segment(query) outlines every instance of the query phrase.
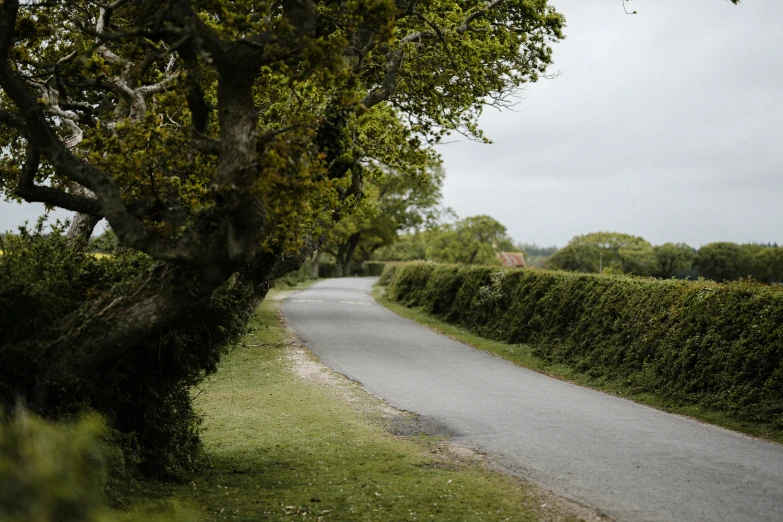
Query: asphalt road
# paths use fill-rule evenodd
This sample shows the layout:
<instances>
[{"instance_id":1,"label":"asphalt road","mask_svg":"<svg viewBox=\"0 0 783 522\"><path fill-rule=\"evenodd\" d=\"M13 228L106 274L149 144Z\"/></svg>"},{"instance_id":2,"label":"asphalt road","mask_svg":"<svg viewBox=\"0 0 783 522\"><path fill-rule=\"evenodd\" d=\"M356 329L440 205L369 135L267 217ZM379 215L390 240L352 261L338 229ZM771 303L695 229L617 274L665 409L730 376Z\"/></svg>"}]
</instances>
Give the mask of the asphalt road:
<instances>
[{"instance_id":1,"label":"asphalt road","mask_svg":"<svg viewBox=\"0 0 783 522\"><path fill-rule=\"evenodd\" d=\"M356 381L397 408L411 411L447 428L457 442L497 456L500 464L560 495L597 509L620 521L783 521L783 447L546 377L437 334L376 304L369 294L373 278L346 278L323 281L284 300L282 310L288 323L311 350L328 366Z\"/></svg>"}]
</instances>

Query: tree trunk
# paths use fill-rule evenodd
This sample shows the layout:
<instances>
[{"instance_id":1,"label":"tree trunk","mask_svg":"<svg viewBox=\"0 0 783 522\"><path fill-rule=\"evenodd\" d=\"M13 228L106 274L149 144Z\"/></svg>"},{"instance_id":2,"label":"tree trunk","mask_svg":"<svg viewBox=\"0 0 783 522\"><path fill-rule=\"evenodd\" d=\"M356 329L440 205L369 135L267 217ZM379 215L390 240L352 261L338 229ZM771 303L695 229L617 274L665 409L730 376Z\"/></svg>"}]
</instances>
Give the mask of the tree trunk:
<instances>
[{"instance_id":1,"label":"tree trunk","mask_svg":"<svg viewBox=\"0 0 783 522\"><path fill-rule=\"evenodd\" d=\"M52 383L69 383L85 377L116 361L125 354L197 308L208 305L214 292L225 283L247 285L252 289L242 312L248 319L267 294L272 279L299 267L312 251L312 247L306 247L299 254L286 256L263 253L257 255L236 274L224 273L224 278L213 272L205 275L196 269L173 263L159 263L130 285L108 292L106 296L69 315L61 324L53 325L53 337L41 354L47 361L45 374L38 377L40 381Z\"/></svg>"},{"instance_id":2,"label":"tree trunk","mask_svg":"<svg viewBox=\"0 0 783 522\"><path fill-rule=\"evenodd\" d=\"M201 284L191 271L178 266L160 263L131 287L110 292L99 300L72 314L61 324L56 326L55 332L62 333L60 337L49 343L42 356L48 359L45 381L66 383L80 379L100 370L103 365L118 358L196 307L206 304L212 293L220 284Z\"/></svg>"},{"instance_id":3,"label":"tree trunk","mask_svg":"<svg viewBox=\"0 0 783 522\"><path fill-rule=\"evenodd\" d=\"M75 240L79 239L84 241L85 248L89 243L93 231L102 218L88 214L80 213L74 214L74 216L68 231L67 233L68 237Z\"/></svg>"},{"instance_id":4,"label":"tree trunk","mask_svg":"<svg viewBox=\"0 0 783 522\"><path fill-rule=\"evenodd\" d=\"M323 252L321 250L317 250L314 255L312 263L311 276L314 280L315 279L319 278L319 262Z\"/></svg>"},{"instance_id":5,"label":"tree trunk","mask_svg":"<svg viewBox=\"0 0 783 522\"><path fill-rule=\"evenodd\" d=\"M352 274L351 265L353 258L355 250L358 245L361 235L359 232L349 237L345 254L344 258L344 262L343 273L347 276Z\"/></svg>"},{"instance_id":6,"label":"tree trunk","mask_svg":"<svg viewBox=\"0 0 783 522\"><path fill-rule=\"evenodd\" d=\"M344 276L343 275L343 269L342 256L337 255L339 256L335 256L336 261L335 264L335 277L339 278Z\"/></svg>"}]
</instances>

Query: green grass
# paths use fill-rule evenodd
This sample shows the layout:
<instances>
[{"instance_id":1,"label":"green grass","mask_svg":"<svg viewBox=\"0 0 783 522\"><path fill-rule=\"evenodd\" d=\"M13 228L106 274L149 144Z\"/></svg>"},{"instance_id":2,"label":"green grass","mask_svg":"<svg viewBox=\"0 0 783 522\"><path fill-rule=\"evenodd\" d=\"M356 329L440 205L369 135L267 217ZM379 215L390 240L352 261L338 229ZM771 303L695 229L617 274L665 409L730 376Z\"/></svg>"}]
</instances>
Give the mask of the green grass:
<instances>
[{"instance_id":1,"label":"green grass","mask_svg":"<svg viewBox=\"0 0 783 522\"><path fill-rule=\"evenodd\" d=\"M438 332L479 349L498 356L518 365L555 378L602 391L625 398L668 412L688 416L701 421L783 444L783 433L767 424L740 421L722 412L706 409L697 405L686 405L678 404L664 397L649 393L638 392L619 379L596 378L565 364L549 362L534 355L532 346L525 344L512 345L484 338L459 327L444 322L419 309L405 307L384 297L385 287L376 286L372 293L378 302L397 314L420 323Z\"/></svg>"},{"instance_id":2,"label":"green grass","mask_svg":"<svg viewBox=\"0 0 783 522\"><path fill-rule=\"evenodd\" d=\"M475 459L451 455L446 441L437 437L393 435L388 426L416 422L410 414L395 413L376 398L369 396L355 383L335 375L314 361L308 352L294 346L276 316L275 289L255 314L252 334L222 362L220 370L202 385L195 403L206 419L203 439L210 466L189 484L145 482L122 510L130 516L164 516L170 519L193 520L323 520L390 521L419 520L468 521L573 519L556 508L540 506L548 500L537 488L490 470ZM299 368L307 367L315 378L304 379L293 372L292 354L298 354Z\"/></svg>"}]
</instances>

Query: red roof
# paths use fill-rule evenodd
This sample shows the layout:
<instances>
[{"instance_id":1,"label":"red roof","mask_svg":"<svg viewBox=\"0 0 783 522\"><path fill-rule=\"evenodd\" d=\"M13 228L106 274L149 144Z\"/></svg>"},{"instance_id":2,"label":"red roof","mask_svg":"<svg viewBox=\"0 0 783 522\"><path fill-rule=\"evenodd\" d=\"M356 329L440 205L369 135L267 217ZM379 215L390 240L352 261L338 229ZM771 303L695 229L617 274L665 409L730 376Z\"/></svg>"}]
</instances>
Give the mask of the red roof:
<instances>
[{"instance_id":1,"label":"red roof","mask_svg":"<svg viewBox=\"0 0 783 522\"><path fill-rule=\"evenodd\" d=\"M504 267L505 266L512 266L522 267L526 266L525 263L524 254L521 252L500 252L498 255Z\"/></svg>"}]
</instances>

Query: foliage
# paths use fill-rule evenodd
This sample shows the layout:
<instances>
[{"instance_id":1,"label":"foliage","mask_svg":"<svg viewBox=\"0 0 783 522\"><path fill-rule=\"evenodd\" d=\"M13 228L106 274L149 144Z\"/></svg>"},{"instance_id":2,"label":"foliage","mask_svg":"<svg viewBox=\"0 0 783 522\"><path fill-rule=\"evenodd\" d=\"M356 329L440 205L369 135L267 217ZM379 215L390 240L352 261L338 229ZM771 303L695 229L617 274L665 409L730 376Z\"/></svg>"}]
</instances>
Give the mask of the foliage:
<instances>
[{"instance_id":1,"label":"foliage","mask_svg":"<svg viewBox=\"0 0 783 522\"><path fill-rule=\"evenodd\" d=\"M95 416L84 417L77 422L57 425L46 422L18 407L12 419L0 418L0 520L11 522L36 521L42 522L95 521L110 520L102 491L107 479L107 467L113 458L111 449L105 444L107 429L101 419Z\"/></svg>"},{"instance_id":2,"label":"foliage","mask_svg":"<svg viewBox=\"0 0 783 522\"><path fill-rule=\"evenodd\" d=\"M417 231L417 232L400 235L394 243L380 248L373 254L373 259L388 261L406 261L425 260L428 232Z\"/></svg>"},{"instance_id":3,"label":"foliage","mask_svg":"<svg viewBox=\"0 0 783 522\"><path fill-rule=\"evenodd\" d=\"M386 262L383 270L380 275L378 283L379 285L384 286L388 285L394 277L397 269L401 264L396 262Z\"/></svg>"},{"instance_id":4,"label":"foliage","mask_svg":"<svg viewBox=\"0 0 783 522\"><path fill-rule=\"evenodd\" d=\"M633 389L657 393L681 404L697 404L745 419L772 424L777 429L783 427L783 298L783 288L740 281L728 284L636 278L523 269L512 270L413 263L396 267L388 289L389 298L405 305L419 307L445 320L472 330L484 336L510 343L531 343L537 356L553 361L566 363L595 376L607 375L625 380Z\"/></svg>"},{"instance_id":5,"label":"foliage","mask_svg":"<svg viewBox=\"0 0 783 522\"><path fill-rule=\"evenodd\" d=\"M367 261L362 263L355 272L355 276L362 276L366 277L373 276L380 276L383 272L386 266L386 262L378 261Z\"/></svg>"},{"instance_id":6,"label":"foliage","mask_svg":"<svg viewBox=\"0 0 783 522\"><path fill-rule=\"evenodd\" d=\"M186 391L215 368L274 279L299 268L339 221L362 209L363 194L388 171L422 179L437 157L431 146L452 130L482 140L477 121L484 105L503 107L527 83L537 80L551 61L551 43L562 38L563 18L543 0L415 3L378 0L336 3L313 0L285 0L280 3L183 1L97 3L89 0L38 2L6 0L0 6L0 195L78 212L68 239L64 232L25 234L0 261L0 336L0 398L6 408L20 396L45 417L68 415L82 408L95 408L126 435L126 447L135 448L142 469L160 476L185 478L198 462L198 422ZM98 260L81 252L98 219L106 218L116 239L95 246L116 249L112 258Z\"/></svg>"},{"instance_id":7,"label":"foliage","mask_svg":"<svg viewBox=\"0 0 783 522\"><path fill-rule=\"evenodd\" d=\"M703 277L717 281L732 280L737 279L751 275L751 265L754 252L750 249L734 243L724 242L719 242L702 246L699 250L695 264L699 272Z\"/></svg>"},{"instance_id":8,"label":"foliage","mask_svg":"<svg viewBox=\"0 0 783 522\"><path fill-rule=\"evenodd\" d=\"M576 237L566 247L555 252L547 261L547 268L590 273L628 273L638 275L649 275L666 279L671 278L703 277L716 281L726 281L749 278L768 283L783 282L783 250L775 245L746 244L742 245L728 242L721 242L704 245L697 251L683 243L667 243L652 247L642 238L624 234L600 232Z\"/></svg>"},{"instance_id":9,"label":"foliage","mask_svg":"<svg viewBox=\"0 0 783 522\"><path fill-rule=\"evenodd\" d=\"M516 246L517 249L525 253L526 257L546 257L550 256L556 252L559 248L555 245L546 247L540 246L534 243L517 243Z\"/></svg>"},{"instance_id":10,"label":"foliage","mask_svg":"<svg viewBox=\"0 0 783 522\"><path fill-rule=\"evenodd\" d=\"M437 226L432 226L425 230L403 235L394 243L377 251L375 259L387 261L406 261L425 260L429 261L470 264L501 264L496 254L500 251L518 251L506 233L506 227L488 215L478 215Z\"/></svg>"},{"instance_id":11,"label":"foliage","mask_svg":"<svg viewBox=\"0 0 783 522\"><path fill-rule=\"evenodd\" d=\"M651 275L662 278L667 279L679 274L688 269L696 256L695 252L693 248L683 243L664 243L666 244L653 246L653 259Z\"/></svg>"},{"instance_id":12,"label":"foliage","mask_svg":"<svg viewBox=\"0 0 783 522\"><path fill-rule=\"evenodd\" d=\"M383 172L377 181L368 181L365 191L365 196L354 212L348 217L340 221L332 230L322 248L335 258L338 269L338 276L350 274L354 259L360 262L367 261L378 248L394 243L400 231L419 228L433 223L439 215L438 205L441 199L441 189L444 173L438 165L433 165L424 176L411 173L392 171Z\"/></svg>"},{"instance_id":13,"label":"foliage","mask_svg":"<svg viewBox=\"0 0 783 522\"><path fill-rule=\"evenodd\" d=\"M653 259L652 245L640 237L614 232L597 232L573 238L566 247L557 251L549 259L546 264L547 268L586 272L599 273L606 270L610 273L631 273L639 275L645 275L649 272Z\"/></svg>"},{"instance_id":14,"label":"foliage","mask_svg":"<svg viewBox=\"0 0 783 522\"><path fill-rule=\"evenodd\" d=\"M51 323L56 323L106 288L126 284L130 274L147 269L151 260L135 251L118 247L110 258L97 258L81 250L70 248L62 226L56 226L46 235L41 221L33 232L21 229L19 236L8 236L8 246L0 261L0 402L9 411L19 397L30 397L32 407L42 416L55 418L89 408L105 415L112 427L125 434L122 438L128 460L151 474L169 478L184 479L195 470L200 458L199 433L200 420L191 407L189 392L205 375L215 371L218 360L234 340L245 331L243 309L247 299L247 289L239 285L219 289L207 308L192 312L165 332L160 333L97 374L74 382L49 381L51 366L58 363L44 356L40 334ZM40 395L50 388L57 390L55 394Z\"/></svg>"},{"instance_id":15,"label":"foliage","mask_svg":"<svg viewBox=\"0 0 783 522\"><path fill-rule=\"evenodd\" d=\"M719 242L702 246L699 250L694 264L701 276L717 281L732 280L743 278L752 278L763 282L774 283L783 281L783 249L772 245L746 244L738 244L726 242Z\"/></svg>"},{"instance_id":16,"label":"foliage","mask_svg":"<svg viewBox=\"0 0 783 522\"><path fill-rule=\"evenodd\" d=\"M758 280L770 283L783 283L783 248L779 247L774 247L768 246L757 251L754 261L754 266L756 270L754 275Z\"/></svg>"},{"instance_id":17,"label":"foliage","mask_svg":"<svg viewBox=\"0 0 783 522\"><path fill-rule=\"evenodd\" d=\"M506 232L506 227L488 215L479 215L466 218L451 224L446 224L428 232L426 238L426 260L437 262L472 264L501 264L496 255L498 251L516 250Z\"/></svg>"}]
</instances>

